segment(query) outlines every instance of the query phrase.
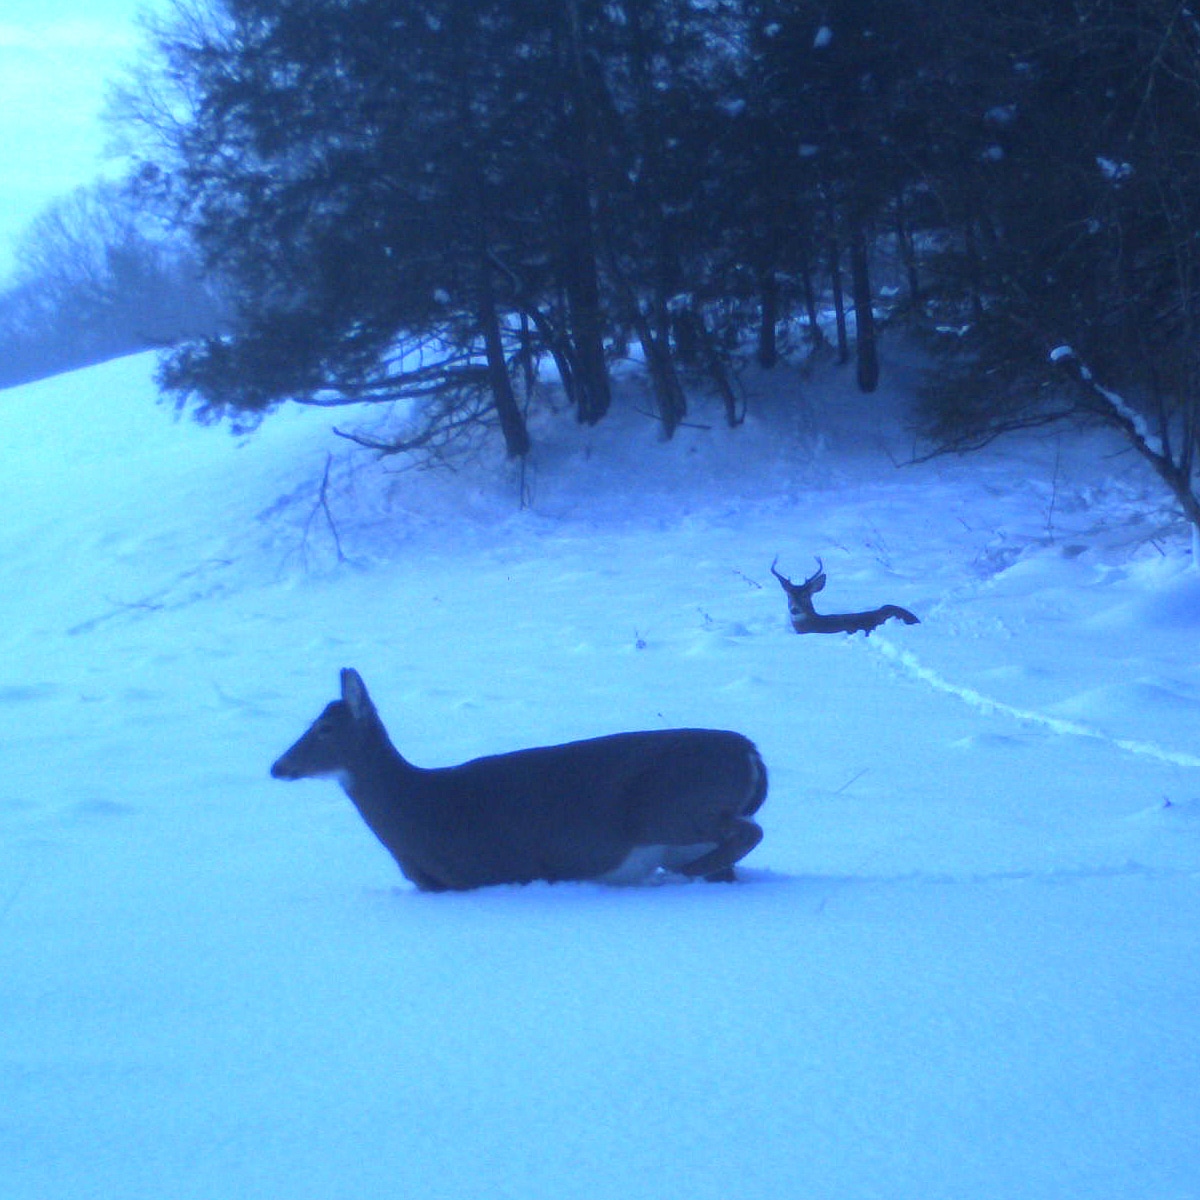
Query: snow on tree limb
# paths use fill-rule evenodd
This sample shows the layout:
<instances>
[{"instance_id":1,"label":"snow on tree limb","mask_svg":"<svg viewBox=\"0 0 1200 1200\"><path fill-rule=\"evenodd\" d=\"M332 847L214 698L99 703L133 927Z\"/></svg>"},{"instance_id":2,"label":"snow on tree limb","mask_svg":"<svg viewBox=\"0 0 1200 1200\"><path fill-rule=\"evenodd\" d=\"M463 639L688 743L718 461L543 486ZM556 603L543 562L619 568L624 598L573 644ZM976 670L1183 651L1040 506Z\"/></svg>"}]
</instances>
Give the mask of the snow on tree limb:
<instances>
[{"instance_id":1,"label":"snow on tree limb","mask_svg":"<svg viewBox=\"0 0 1200 1200\"><path fill-rule=\"evenodd\" d=\"M1049 358L1052 363L1070 364L1077 379L1088 387L1091 392L1102 399L1112 409L1112 415L1126 430L1130 437L1141 444L1146 453L1160 459L1168 458L1161 439L1151 432L1144 416L1134 408L1118 393L1105 387L1096 380L1087 364L1083 362L1069 345L1061 345L1050 351Z\"/></svg>"}]
</instances>

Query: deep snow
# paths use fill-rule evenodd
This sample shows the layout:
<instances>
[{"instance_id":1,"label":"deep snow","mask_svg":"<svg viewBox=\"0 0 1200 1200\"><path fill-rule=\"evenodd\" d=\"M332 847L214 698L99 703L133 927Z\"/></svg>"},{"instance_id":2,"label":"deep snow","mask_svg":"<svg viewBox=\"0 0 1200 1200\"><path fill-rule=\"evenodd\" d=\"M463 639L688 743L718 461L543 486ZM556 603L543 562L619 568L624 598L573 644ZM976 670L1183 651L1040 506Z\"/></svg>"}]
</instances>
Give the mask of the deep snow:
<instances>
[{"instance_id":1,"label":"deep snow","mask_svg":"<svg viewBox=\"0 0 1200 1200\"><path fill-rule=\"evenodd\" d=\"M1188 537L1138 463L1099 437L1027 436L970 458L895 469L909 449L896 421L912 369L891 361L888 392L867 399L833 369L749 381L750 418L739 431L686 429L664 446L632 405L591 431L544 419L522 511L513 471L488 454L451 472L398 471L332 437L328 412L281 412L245 441L172 419L153 403L150 358L135 358L0 394L0 711L0 1195L9 1200L452 1198L829 1197L1182 1199L1200 1197L1200 578L1188 563ZM734 885L533 885L449 896L416 893L331 783L279 784L266 768L336 692L338 667L360 669L399 748L423 766L626 728L696 725L736 728L756 739L772 772L762 841ZM798 578L825 560L825 612L902 603L923 620L863 637L794 636L769 563ZM348 561L339 563L317 489L331 451L329 507Z\"/></svg>"}]
</instances>

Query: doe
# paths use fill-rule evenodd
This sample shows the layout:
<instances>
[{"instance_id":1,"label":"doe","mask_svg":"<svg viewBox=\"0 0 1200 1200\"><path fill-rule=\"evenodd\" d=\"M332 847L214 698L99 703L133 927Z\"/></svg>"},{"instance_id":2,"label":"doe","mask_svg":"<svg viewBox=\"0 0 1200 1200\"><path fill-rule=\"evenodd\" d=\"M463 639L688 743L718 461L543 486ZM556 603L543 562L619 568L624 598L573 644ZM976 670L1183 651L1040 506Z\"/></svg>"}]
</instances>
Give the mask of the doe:
<instances>
[{"instance_id":1,"label":"doe","mask_svg":"<svg viewBox=\"0 0 1200 1200\"><path fill-rule=\"evenodd\" d=\"M341 671L341 698L330 703L304 734L270 769L276 779L331 777L339 781L365 821L411 882L424 891L462 890L494 884L578 880L636 884L663 870L714 881L733 881L733 865L757 846L763 831L751 818L766 798L768 775L753 742L735 732L695 729L631 732L485 757L447 768L423 769L408 763L393 746L357 671Z\"/></svg>"}]
</instances>

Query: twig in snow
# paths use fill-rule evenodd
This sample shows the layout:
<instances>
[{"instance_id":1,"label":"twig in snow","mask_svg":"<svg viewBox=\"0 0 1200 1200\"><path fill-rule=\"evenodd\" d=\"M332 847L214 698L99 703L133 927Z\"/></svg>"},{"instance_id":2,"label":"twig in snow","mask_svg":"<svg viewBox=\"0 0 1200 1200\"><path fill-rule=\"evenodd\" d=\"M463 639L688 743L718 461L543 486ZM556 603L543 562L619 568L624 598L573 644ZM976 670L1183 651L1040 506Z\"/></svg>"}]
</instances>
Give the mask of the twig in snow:
<instances>
[{"instance_id":1,"label":"twig in snow","mask_svg":"<svg viewBox=\"0 0 1200 1200\"><path fill-rule=\"evenodd\" d=\"M833 795L839 795L845 792L855 783L869 773L870 768L864 768L854 775L841 786L833 792Z\"/></svg>"},{"instance_id":2,"label":"twig in snow","mask_svg":"<svg viewBox=\"0 0 1200 1200\"><path fill-rule=\"evenodd\" d=\"M344 563L349 561L343 551L338 530L328 502L328 485L333 456L331 451L327 457L316 503L310 513L305 525L303 544L307 544L312 525L319 512L323 512L335 546L338 563Z\"/></svg>"},{"instance_id":3,"label":"twig in snow","mask_svg":"<svg viewBox=\"0 0 1200 1200\"><path fill-rule=\"evenodd\" d=\"M704 431L712 431L713 425L680 420L676 423L675 428L689 428ZM640 415L657 422L664 423L661 415L646 410L635 406L634 411Z\"/></svg>"},{"instance_id":4,"label":"twig in snow","mask_svg":"<svg viewBox=\"0 0 1200 1200\"><path fill-rule=\"evenodd\" d=\"M1046 533L1052 542L1054 538L1054 518L1059 486L1061 454L1061 438L1055 438L1055 454L1051 494L1046 519Z\"/></svg>"}]
</instances>

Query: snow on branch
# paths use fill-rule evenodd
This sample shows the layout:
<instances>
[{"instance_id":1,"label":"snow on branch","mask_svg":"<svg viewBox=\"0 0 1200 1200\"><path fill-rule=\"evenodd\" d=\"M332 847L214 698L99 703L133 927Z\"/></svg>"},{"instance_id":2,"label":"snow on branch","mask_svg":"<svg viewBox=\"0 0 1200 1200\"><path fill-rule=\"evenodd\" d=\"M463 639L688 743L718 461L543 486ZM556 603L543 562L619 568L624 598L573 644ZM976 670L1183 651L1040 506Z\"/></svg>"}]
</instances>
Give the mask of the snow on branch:
<instances>
[{"instance_id":1,"label":"snow on branch","mask_svg":"<svg viewBox=\"0 0 1200 1200\"><path fill-rule=\"evenodd\" d=\"M1151 431L1144 416L1133 407L1118 393L1105 387L1096 380L1088 366L1083 362L1069 345L1060 345L1052 350L1049 355L1050 362L1066 364L1078 380L1109 407L1111 415L1144 450L1147 454L1164 460L1167 455L1161 439Z\"/></svg>"},{"instance_id":2,"label":"snow on branch","mask_svg":"<svg viewBox=\"0 0 1200 1200\"><path fill-rule=\"evenodd\" d=\"M1164 421L1162 436L1153 435L1145 418L1119 394L1101 385L1069 345L1061 345L1050 352L1050 362L1064 365L1096 404L1093 409L1107 422L1120 430L1135 450L1144 458L1173 493L1192 529L1194 562L1200 567L1200 494L1196 489L1194 428L1186 427L1177 452L1172 452Z\"/></svg>"}]
</instances>

